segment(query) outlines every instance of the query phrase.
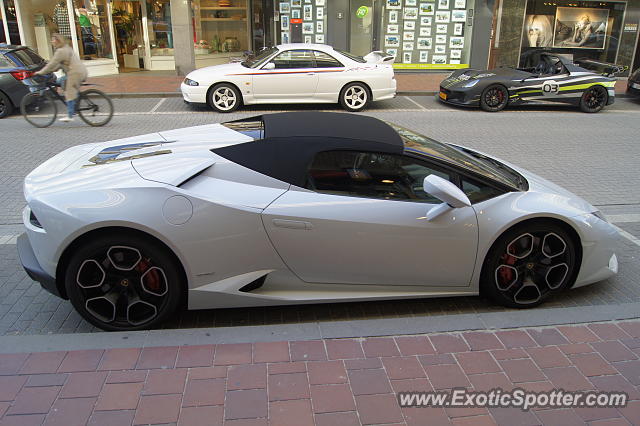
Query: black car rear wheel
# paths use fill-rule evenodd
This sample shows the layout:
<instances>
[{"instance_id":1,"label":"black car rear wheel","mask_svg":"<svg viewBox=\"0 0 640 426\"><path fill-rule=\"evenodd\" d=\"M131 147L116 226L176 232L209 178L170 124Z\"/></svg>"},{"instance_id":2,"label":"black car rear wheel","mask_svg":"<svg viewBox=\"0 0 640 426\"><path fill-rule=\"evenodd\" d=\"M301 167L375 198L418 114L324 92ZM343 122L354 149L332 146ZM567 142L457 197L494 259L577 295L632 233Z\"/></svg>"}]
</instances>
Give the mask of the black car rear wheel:
<instances>
[{"instance_id":1,"label":"black car rear wheel","mask_svg":"<svg viewBox=\"0 0 640 426\"><path fill-rule=\"evenodd\" d=\"M0 92L0 118L3 118L9 115L13 112L13 106L10 100L4 93Z\"/></svg>"},{"instance_id":2,"label":"black car rear wheel","mask_svg":"<svg viewBox=\"0 0 640 426\"><path fill-rule=\"evenodd\" d=\"M580 103L580 109L584 112L590 113L594 113L598 112L604 108L608 101L608 93L606 88L600 85L594 85L585 91L582 96Z\"/></svg>"},{"instance_id":3,"label":"black car rear wheel","mask_svg":"<svg viewBox=\"0 0 640 426\"><path fill-rule=\"evenodd\" d=\"M502 111L507 105L509 100L509 94L507 88L500 84L493 84L484 89L481 95L480 104L481 108L485 111L492 112Z\"/></svg>"}]
</instances>

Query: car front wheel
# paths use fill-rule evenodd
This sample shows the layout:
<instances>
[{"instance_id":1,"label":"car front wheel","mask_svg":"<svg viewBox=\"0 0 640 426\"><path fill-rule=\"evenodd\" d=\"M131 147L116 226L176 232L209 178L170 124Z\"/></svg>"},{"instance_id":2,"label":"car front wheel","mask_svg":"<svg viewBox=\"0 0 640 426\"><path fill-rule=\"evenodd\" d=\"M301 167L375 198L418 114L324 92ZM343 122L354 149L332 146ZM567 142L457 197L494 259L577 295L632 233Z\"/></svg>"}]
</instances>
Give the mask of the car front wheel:
<instances>
[{"instance_id":1,"label":"car front wheel","mask_svg":"<svg viewBox=\"0 0 640 426\"><path fill-rule=\"evenodd\" d=\"M179 306L182 291L181 274L175 260L165 249L143 238L116 234L99 238L81 246L71 257L66 269L65 280L65 287L70 300L75 309L90 323L104 330L113 331L127 331L151 328L167 319Z\"/></svg>"},{"instance_id":2,"label":"car front wheel","mask_svg":"<svg viewBox=\"0 0 640 426\"><path fill-rule=\"evenodd\" d=\"M340 94L340 103L343 108L348 111L355 112L362 111L367 106L370 101L369 89L363 83L350 83L343 88Z\"/></svg>"},{"instance_id":3,"label":"car front wheel","mask_svg":"<svg viewBox=\"0 0 640 426\"><path fill-rule=\"evenodd\" d=\"M577 265L575 244L567 232L555 223L541 221L514 227L501 236L493 245L484 262L481 279L481 291L496 302L509 307L522 308L537 306L548 297L569 287L575 277Z\"/></svg>"},{"instance_id":4,"label":"car front wheel","mask_svg":"<svg viewBox=\"0 0 640 426\"><path fill-rule=\"evenodd\" d=\"M499 84L493 84L484 89L481 95L480 104L481 108L485 111L492 112L497 112L503 110L507 106L509 99L509 94L507 88Z\"/></svg>"},{"instance_id":5,"label":"car front wheel","mask_svg":"<svg viewBox=\"0 0 640 426\"><path fill-rule=\"evenodd\" d=\"M229 113L235 111L240 105L242 101L240 93L237 88L230 84L222 83L213 87L209 94L209 105L217 111L223 113Z\"/></svg>"}]
</instances>

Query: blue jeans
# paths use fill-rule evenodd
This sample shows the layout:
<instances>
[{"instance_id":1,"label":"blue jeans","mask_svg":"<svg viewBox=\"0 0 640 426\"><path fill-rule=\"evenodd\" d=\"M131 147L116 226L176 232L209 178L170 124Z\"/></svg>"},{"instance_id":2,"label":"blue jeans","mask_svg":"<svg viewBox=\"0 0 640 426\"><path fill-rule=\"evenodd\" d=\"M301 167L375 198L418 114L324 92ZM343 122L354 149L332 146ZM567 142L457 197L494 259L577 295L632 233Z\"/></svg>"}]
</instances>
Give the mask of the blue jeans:
<instances>
[{"instance_id":1,"label":"blue jeans","mask_svg":"<svg viewBox=\"0 0 640 426\"><path fill-rule=\"evenodd\" d=\"M71 118L75 113L75 111L76 99L72 100L68 100L66 101L68 117ZM64 90L66 82L67 78L66 75L57 78L57 82Z\"/></svg>"}]
</instances>

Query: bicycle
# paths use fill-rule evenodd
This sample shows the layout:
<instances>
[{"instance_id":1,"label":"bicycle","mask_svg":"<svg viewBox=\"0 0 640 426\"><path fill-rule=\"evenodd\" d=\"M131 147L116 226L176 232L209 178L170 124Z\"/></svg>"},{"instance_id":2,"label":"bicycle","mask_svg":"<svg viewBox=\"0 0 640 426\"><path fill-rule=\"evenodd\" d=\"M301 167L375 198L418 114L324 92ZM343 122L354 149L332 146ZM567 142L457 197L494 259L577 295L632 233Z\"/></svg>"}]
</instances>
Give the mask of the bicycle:
<instances>
[{"instance_id":1,"label":"bicycle","mask_svg":"<svg viewBox=\"0 0 640 426\"><path fill-rule=\"evenodd\" d=\"M21 112L25 120L36 127L42 128L50 126L55 120L57 116L57 99L66 106L64 98L58 93L57 89L61 85L39 76L33 76L28 83L31 92L22 99L20 106ZM76 112L85 123L94 127L106 125L111 119L113 115L113 104L108 95L98 89L89 89L79 92L76 104ZM82 84L87 87L92 84Z\"/></svg>"}]
</instances>

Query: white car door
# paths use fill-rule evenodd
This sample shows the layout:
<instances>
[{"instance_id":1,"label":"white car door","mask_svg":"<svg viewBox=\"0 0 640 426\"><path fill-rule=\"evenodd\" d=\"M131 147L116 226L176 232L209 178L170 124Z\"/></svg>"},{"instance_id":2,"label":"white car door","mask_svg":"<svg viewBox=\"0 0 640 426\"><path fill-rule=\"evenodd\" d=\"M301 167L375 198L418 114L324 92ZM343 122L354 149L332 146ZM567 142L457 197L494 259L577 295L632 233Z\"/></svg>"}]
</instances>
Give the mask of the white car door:
<instances>
[{"instance_id":1,"label":"white car door","mask_svg":"<svg viewBox=\"0 0 640 426\"><path fill-rule=\"evenodd\" d=\"M264 101L269 100L278 101L306 99L314 97L318 81L318 75L315 68L312 51L304 49L283 51L253 75L253 90L255 99Z\"/></svg>"},{"instance_id":2,"label":"white car door","mask_svg":"<svg viewBox=\"0 0 640 426\"><path fill-rule=\"evenodd\" d=\"M453 209L430 221L426 219L426 212L441 202L423 192L423 178L432 173L447 179L450 175L427 164L405 156L347 151L335 151L317 154L309 173L309 186L315 190L290 190L271 204L263 213L263 223L277 251L288 266L298 277L307 282L381 285L450 286L468 287L475 266L478 238L477 219L472 207Z\"/></svg>"},{"instance_id":3,"label":"white car door","mask_svg":"<svg viewBox=\"0 0 640 426\"><path fill-rule=\"evenodd\" d=\"M314 50L315 62L319 79L315 95L317 99L330 100L335 100L339 96L339 92L346 82L344 74L345 66L337 59L325 52Z\"/></svg>"}]
</instances>

